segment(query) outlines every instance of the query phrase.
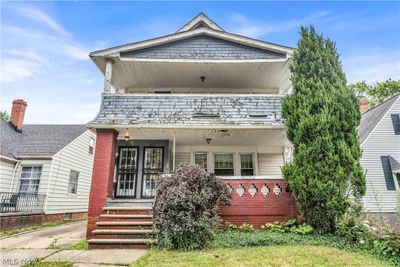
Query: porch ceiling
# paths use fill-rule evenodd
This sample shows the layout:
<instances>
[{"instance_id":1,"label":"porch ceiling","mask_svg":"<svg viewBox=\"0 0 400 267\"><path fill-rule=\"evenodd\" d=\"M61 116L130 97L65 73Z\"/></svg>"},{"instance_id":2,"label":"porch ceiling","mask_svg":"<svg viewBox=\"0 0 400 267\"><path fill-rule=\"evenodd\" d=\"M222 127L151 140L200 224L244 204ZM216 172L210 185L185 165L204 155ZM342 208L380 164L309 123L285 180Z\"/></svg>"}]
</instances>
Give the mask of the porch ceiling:
<instances>
[{"instance_id":1,"label":"porch ceiling","mask_svg":"<svg viewBox=\"0 0 400 267\"><path fill-rule=\"evenodd\" d=\"M264 129L222 129L218 130L196 129L146 129L129 128L131 129L116 129L119 133L118 139L124 139L127 133L129 133L129 139L136 140L170 140L172 143L175 135L176 146L205 146L207 145L214 146L290 146L290 143L286 136L285 129L272 129L268 130ZM207 144L206 138L211 138L210 144Z\"/></svg>"},{"instance_id":2,"label":"porch ceiling","mask_svg":"<svg viewBox=\"0 0 400 267\"><path fill-rule=\"evenodd\" d=\"M127 59L115 58L113 64L112 79L112 83L119 91L123 90L128 93L130 88L200 88L214 88L237 88L268 89L270 92L281 93L290 86L290 73L288 65L289 59L285 59L257 62L235 61L229 62L225 61L221 62L188 62L182 61L172 62L131 60ZM105 64L104 58L96 57L94 59L104 74ZM201 75L205 77L204 83L200 80Z\"/></svg>"}]
</instances>

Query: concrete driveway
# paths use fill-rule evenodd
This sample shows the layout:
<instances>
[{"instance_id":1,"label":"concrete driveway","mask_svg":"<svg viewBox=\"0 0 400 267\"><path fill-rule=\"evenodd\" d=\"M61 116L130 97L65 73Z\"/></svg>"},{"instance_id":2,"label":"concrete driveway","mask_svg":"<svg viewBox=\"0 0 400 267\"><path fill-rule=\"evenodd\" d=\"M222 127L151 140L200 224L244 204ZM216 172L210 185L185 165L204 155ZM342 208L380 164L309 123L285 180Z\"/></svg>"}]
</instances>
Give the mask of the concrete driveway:
<instances>
[{"instance_id":1,"label":"concrete driveway","mask_svg":"<svg viewBox=\"0 0 400 267\"><path fill-rule=\"evenodd\" d=\"M74 266L95 266L100 264L107 264L107 267L113 264L120 266L123 265L128 265L140 257L145 254L146 250L113 250L109 251L103 250L65 250L63 249L84 239L86 234L86 221L67 224L55 227L47 228L6 238L0 239L1 255L1 259L0 266L20 266L38 259L43 259L47 261L69 261L74 262Z\"/></svg>"}]
</instances>

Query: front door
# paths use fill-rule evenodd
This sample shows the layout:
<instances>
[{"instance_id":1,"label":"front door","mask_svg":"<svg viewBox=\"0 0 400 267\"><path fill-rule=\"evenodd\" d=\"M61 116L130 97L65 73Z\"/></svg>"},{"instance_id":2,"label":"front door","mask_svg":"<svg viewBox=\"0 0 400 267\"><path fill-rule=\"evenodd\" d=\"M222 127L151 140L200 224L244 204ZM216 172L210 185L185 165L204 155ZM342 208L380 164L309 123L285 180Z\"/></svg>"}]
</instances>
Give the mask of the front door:
<instances>
[{"instance_id":1,"label":"front door","mask_svg":"<svg viewBox=\"0 0 400 267\"><path fill-rule=\"evenodd\" d=\"M117 178L115 190L115 197L120 198L135 198L135 192L137 179L138 169L138 147L120 147L118 155L119 155L118 161Z\"/></svg>"},{"instance_id":2,"label":"front door","mask_svg":"<svg viewBox=\"0 0 400 267\"><path fill-rule=\"evenodd\" d=\"M142 183L142 187L141 196L144 198L153 198L155 195L156 182L157 182L163 172L163 154L164 152L163 147L144 147L143 156L143 166Z\"/></svg>"}]
</instances>

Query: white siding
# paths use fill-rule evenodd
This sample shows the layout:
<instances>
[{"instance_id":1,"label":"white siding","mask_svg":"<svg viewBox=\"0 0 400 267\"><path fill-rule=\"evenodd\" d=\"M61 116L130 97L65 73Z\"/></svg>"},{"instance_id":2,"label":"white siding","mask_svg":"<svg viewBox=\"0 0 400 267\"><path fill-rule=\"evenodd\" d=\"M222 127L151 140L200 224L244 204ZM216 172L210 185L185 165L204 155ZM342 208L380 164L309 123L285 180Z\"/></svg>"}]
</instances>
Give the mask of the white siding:
<instances>
[{"instance_id":1,"label":"white siding","mask_svg":"<svg viewBox=\"0 0 400 267\"><path fill-rule=\"evenodd\" d=\"M277 176L277 178L281 178L282 177L281 168L283 165L283 155L281 154L258 154L258 164L259 174L257 174L261 176L264 175L273 176Z\"/></svg>"},{"instance_id":2,"label":"white siding","mask_svg":"<svg viewBox=\"0 0 400 267\"><path fill-rule=\"evenodd\" d=\"M176 164L177 165L181 163L186 162L190 163L190 153L188 152L177 152L175 156Z\"/></svg>"},{"instance_id":3,"label":"white siding","mask_svg":"<svg viewBox=\"0 0 400 267\"><path fill-rule=\"evenodd\" d=\"M396 102L392 107L378 124L375 129L367 138L361 146L363 150L361 164L366 171L367 191L364 197L364 207L367 212L395 212L396 204L396 198L400 191L399 186L395 178L396 190L387 190L382 165L381 160L381 156L388 155L392 156L400 163L400 135L395 135L391 118L391 114L400 113L400 101L398 98Z\"/></svg>"},{"instance_id":4,"label":"white siding","mask_svg":"<svg viewBox=\"0 0 400 267\"><path fill-rule=\"evenodd\" d=\"M10 186L11 184L13 171L16 163L8 161L9 160L0 159L0 192L9 192L10 190Z\"/></svg>"},{"instance_id":5,"label":"white siding","mask_svg":"<svg viewBox=\"0 0 400 267\"><path fill-rule=\"evenodd\" d=\"M53 158L50 183L45 210L46 214L87 211L90 186L92 174L94 154L89 154L89 142L90 138L95 138L95 135L92 131L88 130L81 135L57 153ZM71 169L79 172L77 191L77 194L72 194L68 193L68 189Z\"/></svg>"}]
</instances>

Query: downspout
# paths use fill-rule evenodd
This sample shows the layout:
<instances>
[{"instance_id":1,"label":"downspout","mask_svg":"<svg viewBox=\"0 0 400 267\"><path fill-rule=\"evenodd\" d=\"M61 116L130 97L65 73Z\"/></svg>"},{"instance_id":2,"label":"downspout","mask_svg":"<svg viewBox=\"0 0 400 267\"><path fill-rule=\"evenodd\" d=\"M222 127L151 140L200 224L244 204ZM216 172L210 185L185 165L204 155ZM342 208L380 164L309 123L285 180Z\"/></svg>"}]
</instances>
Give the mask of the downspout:
<instances>
[{"instance_id":1,"label":"downspout","mask_svg":"<svg viewBox=\"0 0 400 267\"><path fill-rule=\"evenodd\" d=\"M13 168L12 178L10 186L9 193L12 193L13 189L14 180L16 171L20 165L21 161L22 160L18 160L15 165L14 170Z\"/></svg>"}]
</instances>

